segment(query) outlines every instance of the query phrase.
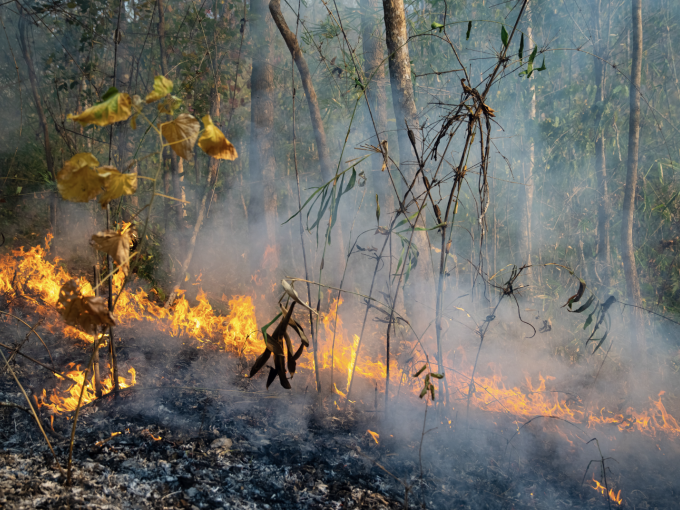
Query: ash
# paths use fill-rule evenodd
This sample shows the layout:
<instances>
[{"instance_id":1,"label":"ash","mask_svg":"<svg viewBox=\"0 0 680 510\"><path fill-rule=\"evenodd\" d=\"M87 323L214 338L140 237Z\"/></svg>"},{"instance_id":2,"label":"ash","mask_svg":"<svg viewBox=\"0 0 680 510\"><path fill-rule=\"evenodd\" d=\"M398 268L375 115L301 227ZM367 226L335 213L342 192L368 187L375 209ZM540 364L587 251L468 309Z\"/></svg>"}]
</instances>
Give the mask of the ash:
<instances>
[{"instance_id":1,"label":"ash","mask_svg":"<svg viewBox=\"0 0 680 510\"><path fill-rule=\"evenodd\" d=\"M182 346L182 339L136 340L130 337L120 343L121 372L133 364L138 370L138 386L93 401L82 409L75 440L72 484L68 487L31 415L7 404L27 405L8 371L0 375L0 454L0 507L10 509L37 508L133 508L338 509L435 508L439 509L608 508L608 501L581 479L585 465L569 466L558 453L556 436L527 426L521 437L532 446L520 455L508 455L508 442L497 432L504 428L514 434L512 422L502 423L501 416L445 425L431 405L423 437L424 405L394 402L388 420L373 406L359 401L349 408L334 398L313 392L313 375L296 374L291 392L274 386L265 392L265 376L243 379L248 363L224 352ZM665 473L667 491L659 491L659 471L649 470L650 462L637 465L622 481L636 479L639 491L627 494L626 504L638 508L665 508L677 487L669 469ZM66 465L72 421L69 413L55 416L53 431L43 407L41 417L62 467ZM30 394L37 395L55 379L38 366L18 358L12 367ZM87 346L77 356L64 340L64 347L53 350L57 367L78 356L88 358ZM622 483L620 471L609 474L611 482ZM37 344L29 352L40 357ZM378 444L368 430L379 433Z\"/></svg>"}]
</instances>

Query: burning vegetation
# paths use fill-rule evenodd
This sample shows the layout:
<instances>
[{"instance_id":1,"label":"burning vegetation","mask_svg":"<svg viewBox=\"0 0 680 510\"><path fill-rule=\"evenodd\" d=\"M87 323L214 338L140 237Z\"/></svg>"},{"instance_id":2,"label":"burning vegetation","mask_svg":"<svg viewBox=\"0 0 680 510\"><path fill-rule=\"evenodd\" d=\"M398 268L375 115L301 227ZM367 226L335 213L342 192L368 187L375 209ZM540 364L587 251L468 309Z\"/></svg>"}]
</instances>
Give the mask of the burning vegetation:
<instances>
[{"instance_id":1,"label":"burning vegetation","mask_svg":"<svg viewBox=\"0 0 680 510\"><path fill-rule=\"evenodd\" d=\"M20 129L0 125L0 147L24 137L24 117L41 141L30 150L0 151L3 176L0 223L0 460L0 507L128 507L134 497L151 508L626 508L661 508L680 486L670 473L680 458L680 358L677 341L679 180L666 125L680 94L656 75L642 82L642 0L632 0L632 18L618 14L622 3L589 2L582 39L571 49L536 40L575 18L567 6L524 0L490 6L482 0L406 4L400 1L283 5L277 0L195 5L182 1L0 4L3 29L14 29L29 80L23 81L9 34L4 93L19 105ZM672 24L680 8L658 1L653 46L659 76L674 73ZM656 92L646 100L664 144L649 135L641 144L641 100L648 89ZM624 166L618 124L628 95L628 162ZM584 55L591 59L593 84L581 77ZM24 116L22 86L31 89L30 113ZM58 40L64 52L45 51Z\"/></svg>"}]
</instances>

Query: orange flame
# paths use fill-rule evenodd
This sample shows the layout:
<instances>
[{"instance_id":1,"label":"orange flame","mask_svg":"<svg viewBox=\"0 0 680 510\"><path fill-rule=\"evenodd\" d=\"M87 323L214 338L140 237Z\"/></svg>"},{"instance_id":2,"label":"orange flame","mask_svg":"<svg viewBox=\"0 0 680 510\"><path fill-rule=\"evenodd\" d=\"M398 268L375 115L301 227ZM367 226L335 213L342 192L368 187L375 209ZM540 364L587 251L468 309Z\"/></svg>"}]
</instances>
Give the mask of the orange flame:
<instances>
[{"instance_id":1,"label":"orange flame","mask_svg":"<svg viewBox=\"0 0 680 510\"><path fill-rule=\"evenodd\" d=\"M367 433L371 435L376 444L379 444L379 434L370 430L367 430Z\"/></svg>"},{"instance_id":2,"label":"orange flame","mask_svg":"<svg viewBox=\"0 0 680 510\"><path fill-rule=\"evenodd\" d=\"M618 505L622 505L623 501L621 497L621 489L616 494L612 488L607 492L606 487L598 482L595 478L593 473L593 478L592 480L595 484L595 486L590 486L595 490L599 492L604 496L608 495L611 500Z\"/></svg>"}]
</instances>

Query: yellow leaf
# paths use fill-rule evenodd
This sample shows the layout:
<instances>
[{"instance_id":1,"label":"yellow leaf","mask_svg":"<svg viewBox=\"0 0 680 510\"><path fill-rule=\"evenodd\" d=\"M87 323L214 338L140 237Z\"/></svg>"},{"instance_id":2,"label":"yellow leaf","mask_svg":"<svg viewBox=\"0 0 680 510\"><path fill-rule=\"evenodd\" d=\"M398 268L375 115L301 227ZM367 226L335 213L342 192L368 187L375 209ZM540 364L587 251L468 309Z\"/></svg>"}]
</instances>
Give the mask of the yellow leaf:
<instances>
[{"instance_id":1,"label":"yellow leaf","mask_svg":"<svg viewBox=\"0 0 680 510\"><path fill-rule=\"evenodd\" d=\"M200 124L196 118L189 114L180 114L177 118L172 121L161 124L161 131L163 136L169 143L174 152L183 159L187 160L191 159L193 148L200 130Z\"/></svg>"},{"instance_id":2,"label":"yellow leaf","mask_svg":"<svg viewBox=\"0 0 680 510\"><path fill-rule=\"evenodd\" d=\"M175 110L180 107L182 103L181 99L173 95L169 95L162 101L156 106L160 114L166 114L173 115Z\"/></svg>"},{"instance_id":3,"label":"yellow leaf","mask_svg":"<svg viewBox=\"0 0 680 510\"><path fill-rule=\"evenodd\" d=\"M111 256L119 268L120 268L126 277L129 273L130 243L130 239L128 231L121 233L114 231L108 230L97 233L91 237L91 245L97 249Z\"/></svg>"},{"instance_id":4,"label":"yellow leaf","mask_svg":"<svg viewBox=\"0 0 680 510\"><path fill-rule=\"evenodd\" d=\"M66 162L64 166L57 175L57 187L59 192L64 199L74 202L86 202L95 198L101 191L103 185L103 181L96 169L99 164L98 160L90 153L78 153Z\"/></svg>"},{"instance_id":5,"label":"yellow leaf","mask_svg":"<svg viewBox=\"0 0 680 510\"><path fill-rule=\"evenodd\" d=\"M97 169L99 176L103 179L104 193L100 196L99 201L103 209L112 200L135 193L137 189L137 174L133 173L122 174L113 167L109 166L105 166Z\"/></svg>"},{"instance_id":6,"label":"yellow leaf","mask_svg":"<svg viewBox=\"0 0 680 510\"><path fill-rule=\"evenodd\" d=\"M156 76L154 79L153 91L146 96L145 101L148 104L156 101L166 96L171 93L173 89L173 85L172 81L168 79L164 76Z\"/></svg>"},{"instance_id":7,"label":"yellow leaf","mask_svg":"<svg viewBox=\"0 0 680 510\"><path fill-rule=\"evenodd\" d=\"M199 147L210 156L216 159L235 160L238 156L237 152L233 145L228 141L223 133L213 123L210 115L205 115L202 120L205 126L203 133L198 142Z\"/></svg>"},{"instance_id":8,"label":"yellow leaf","mask_svg":"<svg viewBox=\"0 0 680 510\"><path fill-rule=\"evenodd\" d=\"M127 93L120 93L115 87L111 87L104 95L101 102L89 108L77 115L69 114L67 118L74 121L78 122L83 126L87 126L93 124L100 126L104 126L112 124L116 122L127 120L131 115L131 110L132 100Z\"/></svg>"}]
</instances>

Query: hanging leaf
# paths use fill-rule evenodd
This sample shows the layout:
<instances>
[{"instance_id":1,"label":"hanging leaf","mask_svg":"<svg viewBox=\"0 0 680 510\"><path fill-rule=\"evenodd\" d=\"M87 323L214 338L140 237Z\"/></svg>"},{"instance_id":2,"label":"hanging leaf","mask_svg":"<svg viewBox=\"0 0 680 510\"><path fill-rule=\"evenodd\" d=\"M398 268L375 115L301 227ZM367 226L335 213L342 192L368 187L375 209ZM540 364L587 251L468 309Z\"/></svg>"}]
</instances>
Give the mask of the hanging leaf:
<instances>
[{"instance_id":1,"label":"hanging leaf","mask_svg":"<svg viewBox=\"0 0 680 510\"><path fill-rule=\"evenodd\" d=\"M121 233L114 231L108 230L97 233L91 237L91 244L94 248L111 256L116 264L124 274L125 276L129 276L130 243L130 239L128 231Z\"/></svg>"},{"instance_id":2,"label":"hanging leaf","mask_svg":"<svg viewBox=\"0 0 680 510\"><path fill-rule=\"evenodd\" d=\"M592 354L595 354L597 351L599 349L606 339L608 335L608 331L607 330L601 339L592 339L593 342L598 342L593 351Z\"/></svg>"},{"instance_id":3,"label":"hanging leaf","mask_svg":"<svg viewBox=\"0 0 680 510\"><path fill-rule=\"evenodd\" d=\"M269 349L265 349L264 353L259 356L256 360L253 366L250 371L249 377L252 378L261 368L265 366L266 363L269 359L271 355L271 351Z\"/></svg>"},{"instance_id":4,"label":"hanging leaf","mask_svg":"<svg viewBox=\"0 0 680 510\"><path fill-rule=\"evenodd\" d=\"M145 101L148 104L156 101L168 95L172 92L173 88L173 82L164 76L155 76L154 80L153 91L146 96Z\"/></svg>"},{"instance_id":5,"label":"hanging leaf","mask_svg":"<svg viewBox=\"0 0 680 510\"><path fill-rule=\"evenodd\" d=\"M102 97L102 101L77 115L69 114L67 118L79 123L84 127L93 124L100 126L104 126L112 124L116 122L127 120L131 115L132 98L126 93L120 93L115 87L111 87Z\"/></svg>"},{"instance_id":6,"label":"hanging leaf","mask_svg":"<svg viewBox=\"0 0 680 510\"><path fill-rule=\"evenodd\" d=\"M317 312L308 305L302 301L297 293L291 284L290 284L284 279L282 282L282 286L287 295L295 302L299 304L315 314Z\"/></svg>"},{"instance_id":7,"label":"hanging leaf","mask_svg":"<svg viewBox=\"0 0 680 510\"><path fill-rule=\"evenodd\" d=\"M74 202L87 202L93 199L101 192L103 184L103 180L95 168L99 166L98 160L90 153L78 153L71 158L57 174L57 188L61 196L66 200Z\"/></svg>"},{"instance_id":8,"label":"hanging leaf","mask_svg":"<svg viewBox=\"0 0 680 510\"><path fill-rule=\"evenodd\" d=\"M547 68L545 64L545 58L544 56L543 61L541 67L537 68L536 69L537 72L540 72L546 70Z\"/></svg>"},{"instance_id":9,"label":"hanging leaf","mask_svg":"<svg viewBox=\"0 0 680 510\"><path fill-rule=\"evenodd\" d=\"M72 326L76 326L88 333L92 333L94 326L102 325L106 326L115 325L115 321L111 313L108 309L106 301L104 297L83 297L80 293L79 286L75 280L70 280L61 287L59 295L57 305L59 311L66 323Z\"/></svg>"},{"instance_id":10,"label":"hanging leaf","mask_svg":"<svg viewBox=\"0 0 680 510\"><path fill-rule=\"evenodd\" d=\"M584 330L592 323L593 317L596 311L597 310L593 310L588 317L585 322L583 328Z\"/></svg>"},{"instance_id":11,"label":"hanging leaf","mask_svg":"<svg viewBox=\"0 0 680 510\"><path fill-rule=\"evenodd\" d=\"M130 195L135 193L137 189L137 174L133 173L121 174L118 170L111 166L106 166L96 169L103 180L104 186L104 192L99 198L99 202L104 209L110 201L126 195Z\"/></svg>"},{"instance_id":12,"label":"hanging leaf","mask_svg":"<svg viewBox=\"0 0 680 510\"><path fill-rule=\"evenodd\" d=\"M584 305L575 310L569 310L570 312L575 313L581 313L588 309L591 305L595 299L595 295L591 295L590 297Z\"/></svg>"},{"instance_id":13,"label":"hanging leaf","mask_svg":"<svg viewBox=\"0 0 680 510\"><path fill-rule=\"evenodd\" d=\"M174 115L175 110L176 110L180 107L182 103L181 99L173 95L168 95L157 105L157 109L159 114L163 114Z\"/></svg>"},{"instance_id":14,"label":"hanging leaf","mask_svg":"<svg viewBox=\"0 0 680 510\"><path fill-rule=\"evenodd\" d=\"M278 373L276 369L273 367L269 367L269 372L266 383L266 388L268 389L275 379Z\"/></svg>"},{"instance_id":15,"label":"hanging leaf","mask_svg":"<svg viewBox=\"0 0 680 510\"><path fill-rule=\"evenodd\" d=\"M585 291L586 285L583 280L579 278L579 287L576 294L570 297L567 302L563 307L566 306L571 310L572 304L579 301L582 297Z\"/></svg>"},{"instance_id":16,"label":"hanging leaf","mask_svg":"<svg viewBox=\"0 0 680 510\"><path fill-rule=\"evenodd\" d=\"M186 160L191 160L193 153L193 149L200 130L200 124L196 118L189 114L183 113L173 120L169 122L164 123L160 126L162 135L169 143L173 151L180 157Z\"/></svg>"},{"instance_id":17,"label":"hanging leaf","mask_svg":"<svg viewBox=\"0 0 680 510\"><path fill-rule=\"evenodd\" d=\"M509 43L509 36L505 26L502 26L501 35L502 42L506 49Z\"/></svg>"},{"instance_id":18,"label":"hanging leaf","mask_svg":"<svg viewBox=\"0 0 680 510\"><path fill-rule=\"evenodd\" d=\"M443 24L435 22L434 21L431 25L431 28L432 30L439 29L439 32L441 32L444 26Z\"/></svg>"},{"instance_id":19,"label":"hanging leaf","mask_svg":"<svg viewBox=\"0 0 680 510\"><path fill-rule=\"evenodd\" d=\"M520 61L523 59L524 45L524 35L522 32L521 36L519 49L518 54Z\"/></svg>"},{"instance_id":20,"label":"hanging leaf","mask_svg":"<svg viewBox=\"0 0 680 510\"><path fill-rule=\"evenodd\" d=\"M345 193L352 189L355 185L357 176L356 171L353 167L352 172L352 174L346 188L345 187L344 193Z\"/></svg>"},{"instance_id":21,"label":"hanging leaf","mask_svg":"<svg viewBox=\"0 0 680 510\"><path fill-rule=\"evenodd\" d=\"M216 159L235 160L238 156L237 152L233 145L228 141L223 133L213 123L209 114L201 118L204 125L204 130L198 142L199 147L208 155Z\"/></svg>"},{"instance_id":22,"label":"hanging leaf","mask_svg":"<svg viewBox=\"0 0 680 510\"><path fill-rule=\"evenodd\" d=\"M378 194L376 194L376 217L378 225L379 225L380 215L380 207Z\"/></svg>"},{"instance_id":23,"label":"hanging leaf","mask_svg":"<svg viewBox=\"0 0 680 510\"><path fill-rule=\"evenodd\" d=\"M424 365L423 367L416 372L413 376L414 377L418 377L426 370L427 366L428 365Z\"/></svg>"},{"instance_id":24,"label":"hanging leaf","mask_svg":"<svg viewBox=\"0 0 680 510\"><path fill-rule=\"evenodd\" d=\"M472 25L472 21L469 21L468 24L466 35L466 40L469 40L471 33Z\"/></svg>"}]
</instances>

